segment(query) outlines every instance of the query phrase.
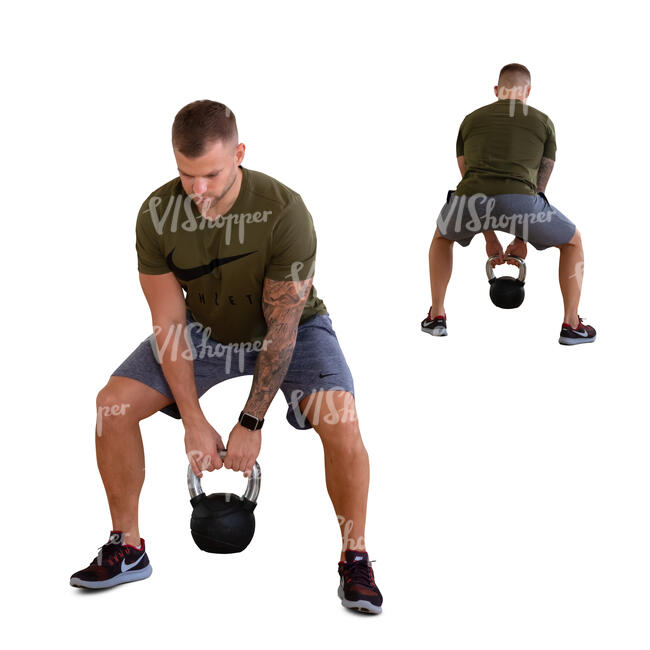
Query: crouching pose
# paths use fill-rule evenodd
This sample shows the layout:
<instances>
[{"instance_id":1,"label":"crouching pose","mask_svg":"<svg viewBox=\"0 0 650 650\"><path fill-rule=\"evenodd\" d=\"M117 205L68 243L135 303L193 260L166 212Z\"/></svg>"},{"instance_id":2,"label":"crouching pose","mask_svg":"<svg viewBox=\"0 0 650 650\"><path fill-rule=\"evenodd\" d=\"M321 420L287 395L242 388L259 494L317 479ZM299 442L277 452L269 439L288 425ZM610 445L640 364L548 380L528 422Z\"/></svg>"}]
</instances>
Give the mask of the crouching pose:
<instances>
[{"instance_id":1,"label":"crouching pose","mask_svg":"<svg viewBox=\"0 0 650 650\"><path fill-rule=\"evenodd\" d=\"M337 564L337 590L343 606L372 614L381 612L382 596L376 584L364 540L370 461L361 437L355 405L353 380L325 305L312 284L316 250L316 236L310 214L298 193L266 174L242 166L246 146L239 142L234 114L221 103L203 100L188 105L177 114L172 129L172 143L179 175L153 192L143 203L135 227L139 280L151 312L154 331L119 365L97 396L96 454L113 522L109 538L90 565L70 576L72 586L99 589L148 578L152 570L139 529L138 503L146 469L139 423L159 411L183 421L186 453L196 476L224 467L250 474L261 449L261 432L268 407L279 389L288 403L287 419L296 429L315 430L323 444L326 484L344 540ZM230 433L224 459L225 442L203 413L198 398L220 382L245 375L252 376L252 388Z\"/></svg>"},{"instance_id":2,"label":"crouching pose","mask_svg":"<svg viewBox=\"0 0 650 650\"><path fill-rule=\"evenodd\" d=\"M447 336L447 317L444 300L452 269L452 250L454 242L467 247L476 233L483 232L488 257L495 256L491 266L504 263L517 264L506 256L526 257L528 241L539 251L555 246L560 250L559 281L564 304L564 315L559 340L561 344L569 345L593 342L596 336L595 328L584 324L578 313L584 266L584 258L581 237L575 225L547 200L544 192L554 165L556 147L554 126L550 118L526 103L531 87L529 70L520 64L509 64L501 70L495 92L498 101L482 107L467 115L460 126L457 142L457 159L462 178L455 191L451 190L437 220L437 225L429 253L429 262L432 304L421 326L421 330L435 336ZM497 230L511 233L515 237L504 252L496 234Z\"/></svg>"}]
</instances>

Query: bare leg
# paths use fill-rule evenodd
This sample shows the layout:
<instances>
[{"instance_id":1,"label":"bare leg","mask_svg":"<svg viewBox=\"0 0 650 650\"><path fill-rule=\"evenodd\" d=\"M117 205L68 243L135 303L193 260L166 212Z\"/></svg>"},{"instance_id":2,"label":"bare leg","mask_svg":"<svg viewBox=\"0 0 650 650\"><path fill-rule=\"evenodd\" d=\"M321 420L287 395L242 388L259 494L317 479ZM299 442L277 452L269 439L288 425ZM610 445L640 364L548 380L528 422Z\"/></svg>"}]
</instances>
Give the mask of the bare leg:
<instances>
[{"instance_id":1,"label":"bare leg","mask_svg":"<svg viewBox=\"0 0 650 650\"><path fill-rule=\"evenodd\" d=\"M451 277L453 261L453 241L443 238L440 234L437 227L429 250L429 265L432 302L429 314L429 319L439 315L446 315L444 304L444 300L448 284Z\"/></svg>"},{"instance_id":2,"label":"bare leg","mask_svg":"<svg viewBox=\"0 0 650 650\"><path fill-rule=\"evenodd\" d=\"M581 292L584 264L584 256L580 232L576 229L574 236L568 243L557 247L560 251L559 270L559 281L564 303L564 321L574 328L579 325L578 314L578 308Z\"/></svg>"},{"instance_id":3,"label":"bare leg","mask_svg":"<svg viewBox=\"0 0 650 650\"><path fill-rule=\"evenodd\" d=\"M107 496L114 530L121 530L125 535L125 543L140 546L140 535L138 525L138 502L145 475L144 452L139 422L173 401L145 384L129 378L111 376L107 384L97 395L97 418L95 434L97 463Z\"/></svg>"},{"instance_id":4,"label":"bare leg","mask_svg":"<svg viewBox=\"0 0 650 650\"><path fill-rule=\"evenodd\" d=\"M320 391L315 397L311 395L304 398L300 403L300 407L320 437L323 444L327 489L341 528L342 544L340 560L345 560L345 550L365 550L365 528L369 478L369 458L360 434L354 399L351 393L344 391Z\"/></svg>"}]
</instances>

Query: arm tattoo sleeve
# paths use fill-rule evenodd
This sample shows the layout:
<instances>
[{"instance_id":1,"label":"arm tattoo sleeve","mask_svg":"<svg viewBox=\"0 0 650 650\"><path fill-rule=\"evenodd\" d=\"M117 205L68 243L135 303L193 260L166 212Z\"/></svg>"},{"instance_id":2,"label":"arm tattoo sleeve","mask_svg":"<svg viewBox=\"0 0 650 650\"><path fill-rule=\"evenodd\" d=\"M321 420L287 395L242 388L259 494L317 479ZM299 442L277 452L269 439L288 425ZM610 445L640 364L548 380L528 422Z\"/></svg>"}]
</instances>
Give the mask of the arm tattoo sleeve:
<instances>
[{"instance_id":1,"label":"arm tattoo sleeve","mask_svg":"<svg viewBox=\"0 0 650 650\"><path fill-rule=\"evenodd\" d=\"M289 366L294 350L298 326L312 283L312 278L302 281L279 281L265 278L262 299L262 307L267 326L267 331L262 350L258 353L251 390L244 410L255 417L262 418L283 381Z\"/></svg>"},{"instance_id":2,"label":"arm tattoo sleeve","mask_svg":"<svg viewBox=\"0 0 650 650\"><path fill-rule=\"evenodd\" d=\"M548 158L542 157L538 171L537 178L537 192L544 192L554 166L554 161Z\"/></svg>"}]
</instances>

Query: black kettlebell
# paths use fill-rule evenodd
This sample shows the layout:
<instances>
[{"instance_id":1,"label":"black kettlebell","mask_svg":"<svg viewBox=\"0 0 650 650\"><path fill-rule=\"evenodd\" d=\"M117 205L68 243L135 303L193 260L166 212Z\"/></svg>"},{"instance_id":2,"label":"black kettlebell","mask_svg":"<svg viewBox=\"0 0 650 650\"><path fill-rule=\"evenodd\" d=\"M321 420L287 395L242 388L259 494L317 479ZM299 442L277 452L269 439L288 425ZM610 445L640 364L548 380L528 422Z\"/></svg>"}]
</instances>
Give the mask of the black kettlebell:
<instances>
[{"instance_id":1,"label":"black kettlebell","mask_svg":"<svg viewBox=\"0 0 650 650\"><path fill-rule=\"evenodd\" d=\"M246 490L243 496L227 493L214 493L206 496L201 487L200 480L194 473L190 464L188 468L187 481L191 498L190 502L193 507L190 524L192 537L199 548L206 552L223 554L241 552L248 546L253 537L255 529L254 511L259 493L261 481L261 470L257 461L249 478ZM219 455L224 458L227 452L222 450Z\"/></svg>"},{"instance_id":2,"label":"black kettlebell","mask_svg":"<svg viewBox=\"0 0 650 650\"><path fill-rule=\"evenodd\" d=\"M519 274L517 278L508 275L499 277L495 277L494 270L491 265L491 261L497 258L498 256L489 257L486 264L486 271L490 286L489 294L492 301L496 306L505 309L510 309L519 307L523 302L525 297L524 282L526 274L526 268L524 259L509 254L506 259L513 259L517 261L519 268Z\"/></svg>"}]
</instances>

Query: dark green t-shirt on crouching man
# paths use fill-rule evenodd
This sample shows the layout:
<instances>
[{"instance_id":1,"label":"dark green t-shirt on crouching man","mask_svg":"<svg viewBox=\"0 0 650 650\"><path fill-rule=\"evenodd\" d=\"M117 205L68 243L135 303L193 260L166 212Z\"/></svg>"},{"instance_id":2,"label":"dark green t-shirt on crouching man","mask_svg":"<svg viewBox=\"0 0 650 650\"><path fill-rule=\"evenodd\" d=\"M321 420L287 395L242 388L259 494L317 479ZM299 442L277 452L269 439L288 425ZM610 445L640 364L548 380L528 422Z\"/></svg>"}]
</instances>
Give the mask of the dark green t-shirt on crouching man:
<instances>
[{"instance_id":1,"label":"dark green t-shirt on crouching man","mask_svg":"<svg viewBox=\"0 0 650 650\"><path fill-rule=\"evenodd\" d=\"M455 192L458 196L482 193L489 195L513 193L533 195L537 193L537 174L542 157L555 160L556 146L554 125L548 116L534 108L517 100L503 99L480 108L465 117L460 127L455 154L465 158L465 173Z\"/></svg>"},{"instance_id":2,"label":"dark green t-shirt on crouching man","mask_svg":"<svg viewBox=\"0 0 650 650\"><path fill-rule=\"evenodd\" d=\"M229 213L213 220L204 218L199 209L184 190L178 176L153 192L142 204L136 223L136 247L139 271L144 274L161 274L173 272L184 291L186 305L200 324L211 329L210 338L225 344L231 343L262 342L268 328L262 311L262 290L265 276L275 280L304 280L313 276L317 243L312 218L299 194L268 175L240 166L242 173L240 192ZM327 309L312 285L300 321L304 322L317 314L327 314Z\"/></svg>"}]
</instances>

